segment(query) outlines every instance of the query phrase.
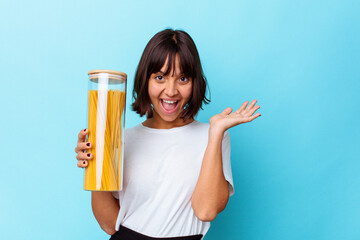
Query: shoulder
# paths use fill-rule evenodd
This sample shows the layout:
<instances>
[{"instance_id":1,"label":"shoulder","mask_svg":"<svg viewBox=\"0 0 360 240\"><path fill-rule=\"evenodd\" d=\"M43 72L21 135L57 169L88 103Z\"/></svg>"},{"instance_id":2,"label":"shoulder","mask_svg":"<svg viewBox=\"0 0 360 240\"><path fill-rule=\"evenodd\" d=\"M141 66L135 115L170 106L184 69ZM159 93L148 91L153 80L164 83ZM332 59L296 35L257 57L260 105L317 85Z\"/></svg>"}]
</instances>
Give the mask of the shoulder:
<instances>
[{"instance_id":1,"label":"shoulder","mask_svg":"<svg viewBox=\"0 0 360 240\"><path fill-rule=\"evenodd\" d=\"M190 136L199 135L208 135L210 125L208 123L204 123L196 120L186 126L182 132L182 133Z\"/></svg>"},{"instance_id":2,"label":"shoulder","mask_svg":"<svg viewBox=\"0 0 360 240\"><path fill-rule=\"evenodd\" d=\"M199 121L195 121L190 130L195 130L208 133L210 126L210 124L208 123L204 123ZM230 138L230 136L228 131L227 129L224 133L224 138Z\"/></svg>"},{"instance_id":3,"label":"shoulder","mask_svg":"<svg viewBox=\"0 0 360 240\"><path fill-rule=\"evenodd\" d=\"M126 137L129 136L135 135L140 133L142 129L141 124L139 124L130 128L124 128L123 130Z\"/></svg>"},{"instance_id":4,"label":"shoulder","mask_svg":"<svg viewBox=\"0 0 360 240\"><path fill-rule=\"evenodd\" d=\"M191 122L191 127L194 129L208 130L210 126L210 124L208 123L206 123L195 120L192 124Z\"/></svg>"}]
</instances>

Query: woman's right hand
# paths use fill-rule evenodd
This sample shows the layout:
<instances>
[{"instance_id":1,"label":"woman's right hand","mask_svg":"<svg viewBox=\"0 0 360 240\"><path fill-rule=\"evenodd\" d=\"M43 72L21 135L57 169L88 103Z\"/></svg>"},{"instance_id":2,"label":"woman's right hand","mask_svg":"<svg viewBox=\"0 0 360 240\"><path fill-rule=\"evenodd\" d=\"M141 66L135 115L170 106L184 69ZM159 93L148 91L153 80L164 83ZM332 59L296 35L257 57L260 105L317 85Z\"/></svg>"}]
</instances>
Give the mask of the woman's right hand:
<instances>
[{"instance_id":1,"label":"woman's right hand","mask_svg":"<svg viewBox=\"0 0 360 240\"><path fill-rule=\"evenodd\" d=\"M78 140L77 145L75 148L75 152L77 153L76 158L78 161L77 166L81 168L84 168L88 166L88 160L91 160L93 157L94 156L90 153L86 153L83 151L91 149L92 145L90 142L85 142L86 136L88 133L88 129L82 129L78 135Z\"/></svg>"}]
</instances>

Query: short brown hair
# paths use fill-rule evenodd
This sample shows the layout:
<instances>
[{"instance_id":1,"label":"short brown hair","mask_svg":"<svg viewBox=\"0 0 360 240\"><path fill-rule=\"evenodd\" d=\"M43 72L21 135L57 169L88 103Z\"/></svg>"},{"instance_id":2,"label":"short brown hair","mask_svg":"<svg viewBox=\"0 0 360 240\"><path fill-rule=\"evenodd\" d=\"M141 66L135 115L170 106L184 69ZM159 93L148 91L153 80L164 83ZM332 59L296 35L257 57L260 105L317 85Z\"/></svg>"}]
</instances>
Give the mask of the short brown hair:
<instances>
[{"instance_id":1,"label":"short brown hair","mask_svg":"<svg viewBox=\"0 0 360 240\"><path fill-rule=\"evenodd\" d=\"M201 64L199 55L195 44L190 35L183 31L179 30L166 29L153 36L146 46L139 63L136 72L133 93L134 102L131 104L134 111L142 116L146 114L149 119L153 116L153 111L150 98L148 94L148 82L151 75L152 74L160 71L167 59L169 59L168 67L164 75L168 75L170 71L175 69L175 58L177 53L179 55L180 65L182 71L185 76L192 78L192 94L187 104L181 115L182 119L194 118L202 106L202 103L207 104L211 101L206 97L207 81L204 75Z\"/></svg>"}]
</instances>

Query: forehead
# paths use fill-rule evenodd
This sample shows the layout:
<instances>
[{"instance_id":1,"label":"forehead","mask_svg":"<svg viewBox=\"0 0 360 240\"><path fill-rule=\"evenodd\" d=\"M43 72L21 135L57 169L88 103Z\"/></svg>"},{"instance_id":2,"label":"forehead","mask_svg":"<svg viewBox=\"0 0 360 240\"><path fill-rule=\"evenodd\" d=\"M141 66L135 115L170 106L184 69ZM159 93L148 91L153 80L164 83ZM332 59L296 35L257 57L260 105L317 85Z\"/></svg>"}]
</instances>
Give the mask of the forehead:
<instances>
[{"instance_id":1,"label":"forehead","mask_svg":"<svg viewBox=\"0 0 360 240\"><path fill-rule=\"evenodd\" d=\"M159 72L160 72L166 75L170 74L173 75L175 74L176 75L182 74L182 68L180 64L180 59L179 54L176 54L174 58L175 59L173 59L169 61L169 54L167 57L164 63Z\"/></svg>"},{"instance_id":2,"label":"forehead","mask_svg":"<svg viewBox=\"0 0 360 240\"><path fill-rule=\"evenodd\" d=\"M196 72L193 66L193 56L183 49L179 48L179 49L174 48L166 49L162 47L157 48L150 56L150 61L148 67L148 76L153 73L157 73L161 71L165 75L183 74L187 77L192 77L192 78L196 76Z\"/></svg>"}]
</instances>

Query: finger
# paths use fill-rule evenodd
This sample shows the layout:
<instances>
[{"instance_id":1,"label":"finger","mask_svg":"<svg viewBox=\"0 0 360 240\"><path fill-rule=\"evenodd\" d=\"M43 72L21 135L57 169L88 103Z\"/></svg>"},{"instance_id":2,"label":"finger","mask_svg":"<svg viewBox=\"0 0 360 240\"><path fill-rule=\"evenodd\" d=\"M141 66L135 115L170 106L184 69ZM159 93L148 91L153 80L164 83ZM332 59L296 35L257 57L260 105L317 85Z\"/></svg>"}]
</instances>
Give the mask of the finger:
<instances>
[{"instance_id":1,"label":"finger","mask_svg":"<svg viewBox=\"0 0 360 240\"><path fill-rule=\"evenodd\" d=\"M92 145L91 142L78 142L77 145L77 147L75 147L75 152L78 153L78 152L91 149Z\"/></svg>"},{"instance_id":2,"label":"finger","mask_svg":"<svg viewBox=\"0 0 360 240\"><path fill-rule=\"evenodd\" d=\"M250 113L249 111L250 116L254 114L254 113L261 107L258 105L254 107L250 110Z\"/></svg>"},{"instance_id":3,"label":"finger","mask_svg":"<svg viewBox=\"0 0 360 240\"><path fill-rule=\"evenodd\" d=\"M258 117L262 115L260 113L256 113L256 114L250 117L249 118L249 122L252 121Z\"/></svg>"},{"instance_id":4,"label":"finger","mask_svg":"<svg viewBox=\"0 0 360 240\"><path fill-rule=\"evenodd\" d=\"M82 167L87 167L88 165L88 161L85 160L81 162Z\"/></svg>"},{"instance_id":5,"label":"finger","mask_svg":"<svg viewBox=\"0 0 360 240\"><path fill-rule=\"evenodd\" d=\"M86 138L87 133L88 135L88 130L87 128L82 130L81 130L79 134L78 135L78 142L84 142Z\"/></svg>"},{"instance_id":6,"label":"finger","mask_svg":"<svg viewBox=\"0 0 360 240\"><path fill-rule=\"evenodd\" d=\"M85 160L82 160L78 161L77 165L79 168L83 168L88 166L88 162Z\"/></svg>"},{"instance_id":7,"label":"finger","mask_svg":"<svg viewBox=\"0 0 360 240\"><path fill-rule=\"evenodd\" d=\"M223 111L221 114L226 116L230 114L232 111L232 109L233 108L229 107L224 110Z\"/></svg>"},{"instance_id":8,"label":"finger","mask_svg":"<svg viewBox=\"0 0 360 240\"><path fill-rule=\"evenodd\" d=\"M237 111L236 109L236 113L239 113L243 111L248 104L250 102L246 101L245 101Z\"/></svg>"},{"instance_id":9,"label":"finger","mask_svg":"<svg viewBox=\"0 0 360 240\"><path fill-rule=\"evenodd\" d=\"M93 154L91 153L86 153L80 152L76 155L76 159L79 160L91 160L93 158Z\"/></svg>"},{"instance_id":10,"label":"finger","mask_svg":"<svg viewBox=\"0 0 360 240\"><path fill-rule=\"evenodd\" d=\"M253 100L247 107L245 110L246 111L248 111L253 108L254 105L256 104L257 100Z\"/></svg>"}]
</instances>

